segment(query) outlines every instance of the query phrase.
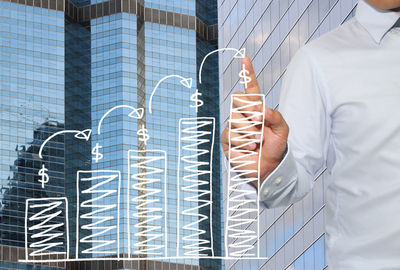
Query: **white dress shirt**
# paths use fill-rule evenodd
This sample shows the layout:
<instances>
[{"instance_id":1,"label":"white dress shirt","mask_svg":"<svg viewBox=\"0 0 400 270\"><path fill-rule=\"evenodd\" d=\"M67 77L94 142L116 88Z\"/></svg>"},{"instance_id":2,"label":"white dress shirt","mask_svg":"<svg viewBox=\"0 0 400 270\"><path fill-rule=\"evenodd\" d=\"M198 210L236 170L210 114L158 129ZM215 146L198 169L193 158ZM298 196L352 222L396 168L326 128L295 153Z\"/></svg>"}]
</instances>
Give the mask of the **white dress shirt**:
<instances>
[{"instance_id":1,"label":"white dress shirt","mask_svg":"<svg viewBox=\"0 0 400 270\"><path fill-rule=\"evenodd\" d=\"M327 259L330 270L400 269L400 28L390 29L400 17L400 13L376 10L364 1L360 1L354 18L332 31L311 42L299 50L289 65L282 83L279 109L289 126L288 150L282 162L262 184L259 191L259 199L266 208L288 205L302 199L313 187L314 179L322 169L327 168L328 187L326 196L326 235Z\"/></svg>"}]
</instances>

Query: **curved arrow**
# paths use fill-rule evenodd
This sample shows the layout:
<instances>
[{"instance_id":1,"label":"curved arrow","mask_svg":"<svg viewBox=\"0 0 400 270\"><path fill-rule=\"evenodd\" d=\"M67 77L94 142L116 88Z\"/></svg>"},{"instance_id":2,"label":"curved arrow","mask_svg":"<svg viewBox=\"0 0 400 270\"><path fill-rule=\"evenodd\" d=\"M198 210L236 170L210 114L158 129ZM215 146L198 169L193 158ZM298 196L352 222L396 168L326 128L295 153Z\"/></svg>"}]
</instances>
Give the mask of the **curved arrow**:
<instances>
[{"instance_id":1,"label":"curved arrow","mask_svg":"<svg viewBox=\"0 0 400 270\"><path fill-rule=\"evenodd\" d=\"M114 110L122 107L129 108L132 110L127 116L136 119L140 119L142 118L144 113L144 109L143 108L139 108L137 109L129 105L117 105L106 112L102 117L99 122L98 127L98 134L102 133L101 132L101 127L102 123L106 116Z\"/></svg>"},{"instance_id":2,"label":"curved arrow","mask_svg":"<svg viewBox=\"0 0 400 270\"><path fill-rule=\"evenodd\" d=\"M39 156L42 160L42 151L46 143L56 136L60 134L67 133L76 133L74 136L75 138L80 139L84 139L87 141L88 141L91 135L92 130L90 129L86 129L82 131L78 130L65 130L57 132L48 137L42 144L40 147L39 152Z\"/></svg>"},{"instance_id":3,"label":"curved arrow","mask_svg":"<svg viewBox=\"0 0 400 270\"><path fill-rule=\"evenodd\" d=\"M192 86L192 78L185 78L179 75L168 75L164 77L156 84L156 85L153 90L150 97L149 104L149 112L152 113L152 109L151 108L153 96L158 87L161 83L162 82L167 79L172 77L176 77L181 79L180 82L182 85L188 88L191 88Z\"/></svg>"},{"instance_id":4,"label":"curved arrow","mask_svg":"<svg viewBox=\"0 0 400 270\"><path fill-rule=\"evenodd\" d=\"M229 51L234 51L236 52L233 58L244 58L245 56L246 51L245 48L242 48L239 50L235 48L219 48L221 49L217 49L213 51L212 51L205 56L202 61L199 68L199 82L201 85L202 81L201 77L202 71L202 69L205 62L208 56L210 56L210 55L220 51L226 51L231 50Z\"/></svg>"}]
</instances>

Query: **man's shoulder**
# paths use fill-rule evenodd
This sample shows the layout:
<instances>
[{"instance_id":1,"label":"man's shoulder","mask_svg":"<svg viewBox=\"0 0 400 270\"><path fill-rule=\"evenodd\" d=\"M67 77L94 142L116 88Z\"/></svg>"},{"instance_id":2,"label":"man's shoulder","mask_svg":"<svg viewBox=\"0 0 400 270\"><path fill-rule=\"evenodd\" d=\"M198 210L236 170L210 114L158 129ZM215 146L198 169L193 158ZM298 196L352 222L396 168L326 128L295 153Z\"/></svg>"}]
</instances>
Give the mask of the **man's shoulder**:
<instances>
[{"instance_id":1,"label":"man's shoulder","mask_svg":"<svg viewBox=\"0 0 400 270\"><path fill-rule=\"evenodd\" d=\"M298 50L295 56L291 60L288 66L288 69L295 70L301 69L305 75L307 68L311 74L318 71L326 74L326 71L334 67L336 71L338 67L343 65L343 60L356 51L360 49L360 39L367 37L365 31L355 18L354 17L332 30L312 40Z\"/></svg>"},{"instance_id":2,"label":"man's shoulder","mask_svg":"<svg viewBox=\"0 0 400 270\"><path fill-rule=\"evenodd\" d=\"M359 40L363 34L359 24L355 18L350 19L339 26L307 43L304 47L310 51L314 54L331 55L335 53L339 53L352 48L356 48Z\"/></svg>"}]
</instances>

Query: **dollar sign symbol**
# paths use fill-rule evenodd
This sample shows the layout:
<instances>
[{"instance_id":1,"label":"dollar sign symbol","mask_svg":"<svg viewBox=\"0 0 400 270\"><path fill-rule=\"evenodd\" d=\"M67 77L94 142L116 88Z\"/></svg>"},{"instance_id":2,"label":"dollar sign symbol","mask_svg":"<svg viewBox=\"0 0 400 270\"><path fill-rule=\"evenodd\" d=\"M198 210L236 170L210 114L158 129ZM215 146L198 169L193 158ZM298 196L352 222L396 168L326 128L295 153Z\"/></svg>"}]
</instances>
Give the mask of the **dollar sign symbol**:
<instances>
[{"instance_id":1,"label":"dollar sign symbol","mask_svg":"<svg viewBox=\"0 0 400 270\"><path fill-rule=\"evenodd\" d=\"M141 127L142 128L137 131L137 135L139 136L139 141L143 141L146 146L147 144L147 140L151 137L147 134L148 130L146 128L145 129L143 124Z\"/></svg>"},{"instance_id":2,"label":"dollar sign symbol","mask_svg":"<svg viewBox=\"0 0 400 270\"><path fill-rule=\"evenodd\" d=\"M197 88L195 92L192 96L191 94L190 100L194 102L195 103L194 105L190 105L191 108L195 108L196 112L198 112L198 107L202 106L204 103L200 98L199 100L199 96L202 96L202 93L198 92L198 90Z\"/></svg>"},{"instance_id":3,"label":"dollar sign symbol","mask_svg":"<svg viewBox=\"0 0 400 270\"><path fill-rule=\"evenodd\" d=\"M94 155L94 157L92 158L96 163L101 159L103 158L103 154L100 151L100 150L102 147L102 146L98 144L100 143L96 143L95 147L92 150L92 155Z\"/></svg>"},{"instance_id":4,"label":"dollar sign symbol","mask_svg":"<svg viewBox=\"0 0 400 270\"><path fill-rule=\"evenodd\" d=\"M248 70L247 71L244 64L242 65L242 69L239 74L239 75L242 80L240 82L242 85L243 83L246 89L247 89L247 84L251 81L251 77L247 75L251 74L250 73Z\"/></svg>"},{"instance_id":5,"label":"dollar sign symbol","mask_svg":"<svg viewBox=\"0 0 400 270\"><path fill-rule=\"evenodd\" d=\"M38 180L42 185L42 188L44 188L44 184L49 182L49 177L47 173L45 173L49 170L44 166L46 165L42 164L42 168L39 170L38 175L42 177L42 178Z\"/></svg>"}]
</instances>

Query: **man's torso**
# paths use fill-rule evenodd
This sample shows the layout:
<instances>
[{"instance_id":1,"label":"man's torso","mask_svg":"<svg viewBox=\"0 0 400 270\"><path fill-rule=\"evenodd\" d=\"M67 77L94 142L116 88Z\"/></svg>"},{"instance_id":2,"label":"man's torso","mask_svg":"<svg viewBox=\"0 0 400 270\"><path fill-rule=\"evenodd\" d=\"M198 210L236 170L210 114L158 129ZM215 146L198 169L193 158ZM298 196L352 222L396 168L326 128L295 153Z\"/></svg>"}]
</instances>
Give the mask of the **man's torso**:
<instances>
[{"instance_id":1,"label":"man's torso","mask_svg":"<svg viewBox=\"0 0 400 270\"><path fill-rule=\"evenodd\" d=\"M330 183L327 191L326 220L328 264L334 269L355 269L354 266L364 267L359 269L391 269L396 264L400 270L400 97L400 31L393 30L385 36L380 44L374 43L359 23L354 18L337 29L306 45L314 58L326 87L327 110L332 120L330 143L330 158L328 165Z\"/></svg>"}]
</instances>

